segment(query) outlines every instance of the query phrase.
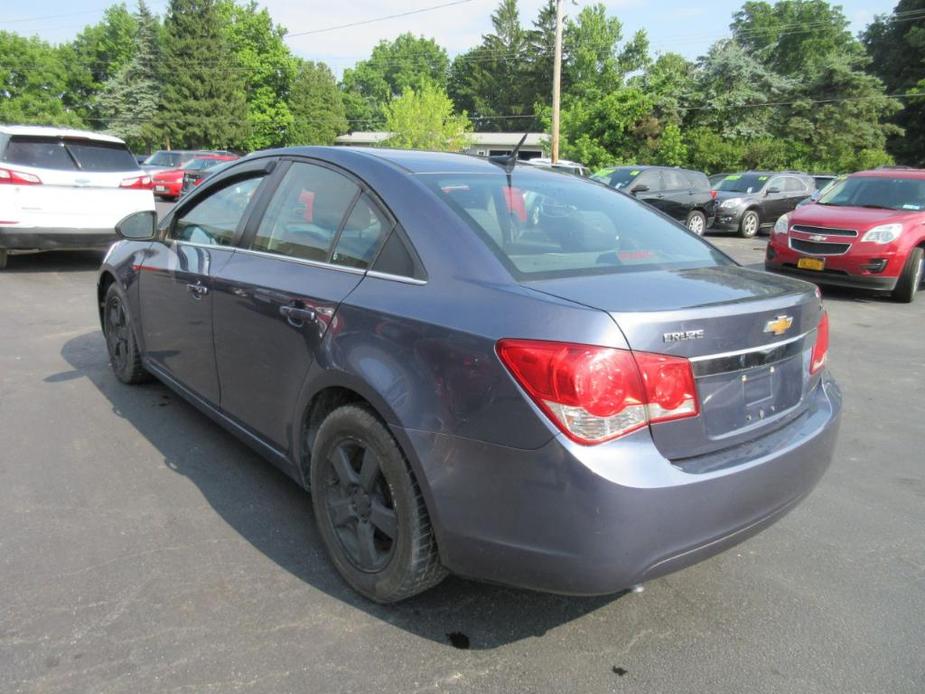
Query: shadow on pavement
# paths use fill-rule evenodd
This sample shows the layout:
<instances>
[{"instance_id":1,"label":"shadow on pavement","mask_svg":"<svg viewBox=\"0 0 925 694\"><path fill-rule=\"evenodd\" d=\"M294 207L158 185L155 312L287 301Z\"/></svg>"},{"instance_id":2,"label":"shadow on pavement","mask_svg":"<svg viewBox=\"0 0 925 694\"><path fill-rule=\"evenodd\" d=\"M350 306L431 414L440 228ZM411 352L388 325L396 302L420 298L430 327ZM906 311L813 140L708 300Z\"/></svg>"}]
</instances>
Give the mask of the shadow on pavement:
<instances>
[{"instance_id":1,"label":"shadow on pavement","mask_svg":"<svg viewBox=\"0 0 925 694\"><path fill-rule=\"evenodd\" d=\"M50 251L46 252L17 255L9 255L6 269L0 270L0 274L13 273L77 272L95 270L99 268L105 251Z\"/></svg>"},{"instance_id":2,"label":"shadow on pavement","mask_svg":"<svg viewBox=\"0 0 925 694\"><path fill-rule=\"evenodd\" d=\"M396 605L380 606L361 597L348 588L329 563L314 523L309 495L295 483L160 383L135 387L123 385L111 374L102 333L95 331L70 339L60 352L74 370L48 376L44 381L54 383L86 377L109 399L114 414L128 422L160 451L166 466L194 482L217 513L244 538L281 567L320 590L383 621L421 637L458 648L490 649L526 638L544 635L547 631L613 602L618 596L583 598L557 596L477 583L451 577L429 592Z\"/></svg>"}]
</instances>

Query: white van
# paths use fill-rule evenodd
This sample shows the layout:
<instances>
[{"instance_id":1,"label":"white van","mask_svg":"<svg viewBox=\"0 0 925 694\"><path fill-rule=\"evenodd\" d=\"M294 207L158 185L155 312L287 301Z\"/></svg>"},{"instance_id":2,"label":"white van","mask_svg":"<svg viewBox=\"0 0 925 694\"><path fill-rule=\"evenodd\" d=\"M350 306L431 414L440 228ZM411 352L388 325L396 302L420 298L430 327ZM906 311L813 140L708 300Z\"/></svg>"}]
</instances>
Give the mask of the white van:
<instances>
[{"instance_id":1,"label":"white van","mask_svg":"<svg viewBox=\"0 0 925 694\"><path fill-rule=\"evenodd\" d=\"M105 249L116 240L114 228L117 222L132 212L155 209L151 176L141 169L123 141L115 137L84 131L38 126L0 126L0 270L5 266L9 254L50 250L72 250Z\"/></svg>"}]
</instances>

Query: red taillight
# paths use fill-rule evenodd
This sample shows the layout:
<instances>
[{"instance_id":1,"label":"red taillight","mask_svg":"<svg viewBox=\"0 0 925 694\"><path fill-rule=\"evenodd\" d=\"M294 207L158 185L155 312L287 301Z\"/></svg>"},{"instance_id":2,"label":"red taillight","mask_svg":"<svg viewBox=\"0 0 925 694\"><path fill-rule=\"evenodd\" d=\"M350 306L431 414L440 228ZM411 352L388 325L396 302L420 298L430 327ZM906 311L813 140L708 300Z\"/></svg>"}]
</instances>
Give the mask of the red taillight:
<instances>
[{"instance_id":1,"label":"red taillight","mask_svg":"<svg viewBox=\"0 0 925 694\"><path fill-rule=\"evenodd\" d=\"M34 185L42 183L41 179L36 175L4 168L0 168L0 184L27 185Z\"/></svg>"},{"instance_id":2,"label":"red taillight","mask_svg":"<svg viewBox=\"0 0 925 694\"><path fill-rule=\"evenodd\" d=\"M716 200L718 196L718 191L715 190L711 190L710 192L712 200Z\"/></svg>"},{"instance_id":3,"label":"red taillight","mask_svg":"<svg viewBox=\"0 0 925 694\"><path fill-rule=\"evenodd\" d=\"M829 347L829 321L827 312L823 312L817 328L816 340L812 352L810 367L810 374L816 374L825 364Z\"/></svg>"},{"instance_id":4,"label":"red taillight","mask_svg":"<svg viewBox=\"0 0 925 694\"><path fill-rule=\"evenodd\" d=\"M153 189L153 182L151 177L145 174L144 176L127 178L122 180L119 187L130 189Z\"/></svg>"},{"instance_id":5,"label":"red taillight","mask_svg":"<svg viewBox=\"0 0 925 694\"><path fill-rule=\"evenodd\" d=\"M595 444L622 436L652 423L697 415L699 410L690 362L682 358L587 345L540 341L505 339L498 342L497 349L500 359L532 399L568 437L582 444Z\"/></svg>"}]
</instances>

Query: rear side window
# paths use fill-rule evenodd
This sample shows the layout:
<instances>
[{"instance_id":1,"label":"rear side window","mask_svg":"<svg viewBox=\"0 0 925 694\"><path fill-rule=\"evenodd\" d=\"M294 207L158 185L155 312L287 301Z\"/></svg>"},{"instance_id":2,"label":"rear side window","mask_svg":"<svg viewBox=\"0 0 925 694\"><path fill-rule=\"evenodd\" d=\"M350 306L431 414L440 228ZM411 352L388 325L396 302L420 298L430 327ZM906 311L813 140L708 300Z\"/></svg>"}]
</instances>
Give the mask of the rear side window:
<instances>
[{"instance_id":1,"label":"rear side window","mask_svg":"<svg viewBox=\"0 0 925 694\"><path fill-rule=\"evenodd\" d=\"M421 175L422 180L447 204L449 213L455 214L468 224L496 254L517 279L527 279L641 271L645 270L698 268L729 264L729 260L706 242L664 219L647 205L603 187L576 178L517 169L509 176L499 169L498 174Z\"/></svg>"},{"instance_id":2,"label":"rear side window","mask_svg":"<svg viewBox=\"0 0 925 694\"><path fill-rule=\"evenodd\" d=\"M289 168L274 195L258 228L252 249L307 260L326 262L329 258L334 241L341 224L360 192L359 186L345 176L324 167L297 162ZM370 220L361 220L357 217L357 227L365 221L369 226Z\"/></svg>"},{"instance_id":3,"label":"rear side window","mask_svg":"<svg viewBox=\"0 0 925 694\"><path fill-rule=\"evenodd\" d=\"M666 169L661 172L665 190L687 190L690 186L688 181L681 171Z\"/></svg>"},{"instance_id":4,"label":"rear side window","mask_svg":"<svg viewBox=\"0 0 925 694\"><path fill-rule=\"evenodd\" d=\"M365 193L355 204L344 224L336 243L331 261L336 264L364 269L368 267L386 234L390 231L390 225L378 207Z\"/></svg>"},{"instance_id":5,"label":"rear side window","mask_svg":"<svg viewBox=\"0 0 925 694\"><path fill-rule=\"evenodd\" d=\"M253 196L262 181L262 177L255 177L234 182L218 190L199 202L176 220L171 237L176 240L205 245L230 246L234 241L236 231Z\"/></svg>"},{"instance_id":6,"label":"rear side window","mask_svg":"<svg viewBox=\"0 0 925 694\"><path fill-rule=\"evenodd\" d=\"M683 171L682 173L688 181L691 188L697 191L705 192L711 189L710 181L704 173L693 171Z\"/></svg>"},{"instance_id":7,"label":"rear side window","mask_svg":"<svg viewBox=\"0 0 925 694\"><path fill-rule=\"evenodd\" d=\"M60 170L76 170L75 163L59 139L52 138L12 136L4 154L4 161L24 166Z\"/></svg>"}]
</instances>

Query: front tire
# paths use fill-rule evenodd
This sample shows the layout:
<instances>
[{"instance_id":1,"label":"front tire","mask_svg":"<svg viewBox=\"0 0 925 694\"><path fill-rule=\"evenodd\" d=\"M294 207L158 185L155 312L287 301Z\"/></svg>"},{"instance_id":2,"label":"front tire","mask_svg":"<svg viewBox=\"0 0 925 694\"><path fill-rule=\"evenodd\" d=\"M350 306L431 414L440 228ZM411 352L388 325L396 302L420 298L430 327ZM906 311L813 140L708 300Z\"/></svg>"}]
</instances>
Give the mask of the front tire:
<instances>
[{"instance_id":1,"label":"front tire","mask_svg":"<svg viewBox=\"0 0 925 694\"><path fill-rule=\"evenodd\" d=\"M112 369L117 378L125 384L134 385L150 380L150 376L143 366L141 356L135 337L133 324L122 294L114 282L106 292L103 309L103 330Z\"/></svg>"},{"instance_id":2,"label":"front tire","mask_svg":"<svg viewBox=\"0 0 925 694\"><path fill-rule=\"evenodd\" d=\"M925 272L925 250L921 248L915 248L910 252L896 287L892 293L892 299L904 303L911 303L914 299L923 278L923 272Z\"/></svg>"},{"instance_id":3,"label":"front tire","mask_svg":"<svg viewBox=\"0 0 925 694\"><path fill-rule=\"evenodd\" d=\"M439 559L436 541L420 489L400 449L388 430L374 414L364 407L348 404L330 413L319 428L312 451L310 474L311 491L316 522L332 563L349 585L362 595L379 603L391 603L413 596L438 584L447 574Z\"/></svg>"},{"instance_id":4,"label":"front tire","mask_svg":"<svg viewBox=\"0 0 925 694\"><path fill-rule=\"evenodd\" d=\"M757 212L753 210L747 210L741 218L739 227L740 235L744 238L754 238L758 233L760 226L760 218Z\"/></svg>"},{"instance_id":5,"label":"front tire","mask_svg":"<svg viewBox=\"0 0 925 694\"><path fill-rule=\"evenodd\" d=\"M706 229L706 217L704 213L698 210L693 210L687 215L686 224L687 228L694 233L702 237Z\"/></svg>"}]
</instances>

